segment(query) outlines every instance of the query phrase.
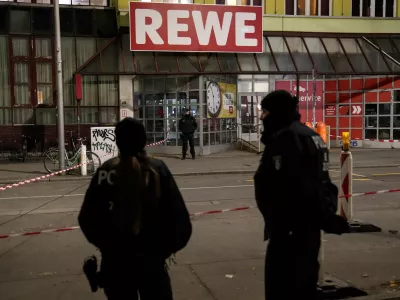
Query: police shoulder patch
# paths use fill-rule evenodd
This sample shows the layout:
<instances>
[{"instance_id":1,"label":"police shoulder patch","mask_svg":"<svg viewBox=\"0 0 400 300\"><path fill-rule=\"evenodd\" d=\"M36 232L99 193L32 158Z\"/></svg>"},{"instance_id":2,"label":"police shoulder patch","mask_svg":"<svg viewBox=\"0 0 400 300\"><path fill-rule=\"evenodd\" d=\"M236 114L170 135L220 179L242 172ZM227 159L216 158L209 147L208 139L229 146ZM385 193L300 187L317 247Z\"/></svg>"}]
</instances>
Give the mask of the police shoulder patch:
<instances>
[{"instance_id":1,"label":"police shoulder patch","mask_svg":"<svg viewBox=\"0 0 400 300\"><path fill-rule=\"evenodd\" d=\"M272 157L274 164L275 170L279 171L281 169L282 163L282 156L278 155L280 156L274 156Z\"/></svg>"}]
</instances>

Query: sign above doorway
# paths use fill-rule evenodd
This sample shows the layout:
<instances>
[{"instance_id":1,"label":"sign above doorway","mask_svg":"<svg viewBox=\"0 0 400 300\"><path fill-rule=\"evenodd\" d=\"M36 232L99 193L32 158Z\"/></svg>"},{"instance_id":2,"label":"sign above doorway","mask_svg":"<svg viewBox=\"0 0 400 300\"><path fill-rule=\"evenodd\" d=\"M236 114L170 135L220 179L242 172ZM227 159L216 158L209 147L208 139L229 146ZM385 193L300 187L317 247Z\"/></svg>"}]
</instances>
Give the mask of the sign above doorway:
<instances>
[{"instance_id":1,"label":"sign above doorway","mask_svg":"<svg viewBox=\"0 0 400 300\"><path fill-rule=\"evenodd\" d=\"M245 53L261 53L263 49L263 32L262 27L263 15L262 6L234 6L182 4L129 2L130 17L130 51L159 51L200 52L222 52Z\"/></svg>"}]
</instances>

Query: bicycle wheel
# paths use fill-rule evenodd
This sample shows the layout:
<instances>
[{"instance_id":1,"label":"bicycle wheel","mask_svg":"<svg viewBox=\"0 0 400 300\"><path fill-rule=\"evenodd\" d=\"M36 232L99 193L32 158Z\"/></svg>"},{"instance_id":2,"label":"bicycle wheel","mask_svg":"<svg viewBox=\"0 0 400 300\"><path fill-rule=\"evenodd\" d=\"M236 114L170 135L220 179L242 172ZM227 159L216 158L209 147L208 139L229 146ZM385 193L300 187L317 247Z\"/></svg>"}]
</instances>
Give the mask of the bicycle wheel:
<instances>
[{"instance_id":1,"label":"bicycle wheel","mask_svg":"<svg viewBox=\"0 0 400 300\"><path fill-rule=\"evenodd\" d=\"M94 175L97 170L97 168L101 166L101 161L99 156L95 153L90 151L86 151L86 158L87 174L90 175Z\"/></svg>"},{"instance_id":2,"label":"bicycle wheel","mask_svg":"<svg viewBox=\"0 0 400 300\"><path fill-rule=\"evenodd\" d=\"M50 173L56 172L59 171L59 151L54 149L50 149L44 153L44 166L46 170Z\"/></svg>"}]
</instances>

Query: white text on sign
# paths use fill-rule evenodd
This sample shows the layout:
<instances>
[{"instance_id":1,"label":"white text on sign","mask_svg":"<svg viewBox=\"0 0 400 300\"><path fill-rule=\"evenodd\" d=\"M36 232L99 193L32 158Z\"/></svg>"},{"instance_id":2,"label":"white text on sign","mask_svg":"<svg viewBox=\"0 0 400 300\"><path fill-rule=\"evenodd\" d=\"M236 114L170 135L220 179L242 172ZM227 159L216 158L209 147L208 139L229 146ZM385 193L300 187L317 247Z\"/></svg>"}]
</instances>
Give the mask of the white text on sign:
<instances>
[{"instance_id":1,"label":"white text on sign","mask_svg":"<svg viewBox=\"0 0 400 300\"><path fill-rule=\"evenodd\" d=\"M263 43L262 30L262 7L230 6L195 5L186 5L159 3L130 2L131 51L186 51L209 52L262 52Z\"/></svg>"}]
</instances>

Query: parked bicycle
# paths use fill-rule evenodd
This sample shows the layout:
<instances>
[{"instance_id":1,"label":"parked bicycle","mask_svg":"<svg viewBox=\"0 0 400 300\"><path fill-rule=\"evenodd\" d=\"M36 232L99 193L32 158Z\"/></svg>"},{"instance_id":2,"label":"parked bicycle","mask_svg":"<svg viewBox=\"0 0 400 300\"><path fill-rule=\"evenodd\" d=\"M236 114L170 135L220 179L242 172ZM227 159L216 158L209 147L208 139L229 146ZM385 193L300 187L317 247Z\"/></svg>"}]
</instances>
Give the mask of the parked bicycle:
<instances>
[{"instance_id":1,"label":"parked bicycle","mask_svg":"<svg viewBox=\"0 0 400 300\"><path fill-rule=\"evenodd\" d=\"M12 152L11 151L10 157L9 157L11 161L16 160L21 160L24 162L28 157L29 151L28 146L29 148L29 142L34 145L33 146L32 156L36 155L37 147L37 142L35 138L26 135L22 135L22 141L19 148L18 148ZM16 141L17 140L13 141L16 142Z\"/></svg>"},{"instance_id":2,"label":"parked bicycle","mask_svg":"<svg viewBox=\"0 0 400 300\"><path fill-rule=\"evenodd\" d=\"M81 162L81 145L85 145L86 138L75 138L71 137L72 144L74 149L72 155L69 155L67 149L64 149L65 165L66 169L78 164L86 163L88 175L93 175L101 164L101 161L99 157L96 153L90 151L86 151L86 162ZM59 171L59 163L60 155L58 149L54 148L50 148L44 155L44 166L47 171L51 173ZM74 141L74 139L78 142L79 146L77 147Z\"/></svg>"}]
</instances>

